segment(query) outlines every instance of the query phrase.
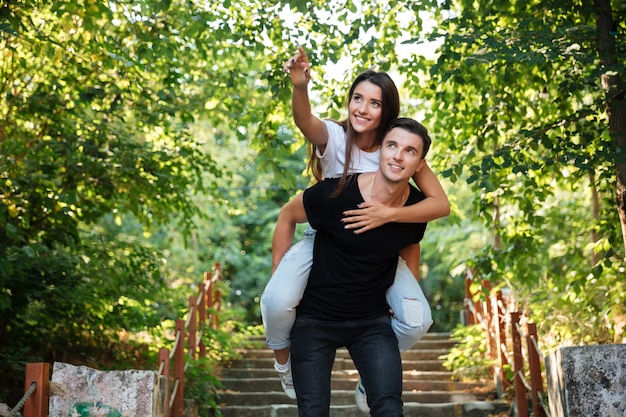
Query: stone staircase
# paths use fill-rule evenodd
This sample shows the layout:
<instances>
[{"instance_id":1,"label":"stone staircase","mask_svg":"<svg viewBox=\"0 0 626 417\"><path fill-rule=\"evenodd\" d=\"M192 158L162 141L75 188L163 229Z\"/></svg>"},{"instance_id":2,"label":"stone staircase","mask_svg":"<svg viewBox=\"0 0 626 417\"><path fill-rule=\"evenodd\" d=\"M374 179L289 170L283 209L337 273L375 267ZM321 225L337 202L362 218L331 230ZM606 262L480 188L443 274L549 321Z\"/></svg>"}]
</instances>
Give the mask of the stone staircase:
<instances>
[{"instance_id":1,"label":"stone staircase","mask_svg":"<svg viewBox=\"0 0 626 417\"><path fill-rule=\"evenodd\" d=\"M451 380L451 373L444 368L439 357L447 352L455 343L449 339L447 333L429 333L411 350L403 354L403 375L404 387L403 396L405 417L483 417L508 416L511 406L508 402L495 399L495 387L489 384L468 382L459 382ZM277 375L273 368L273 356L261 337L250 341L250 348L242 350L242 358L231 362L222 369L220 377L223 384L219 400L223 417L297 417L296 401L288 398L283 392ZM355 404L354 391L359 376L346 349L341 349L337 351L332 377L331 417L363 417L367 415L359 411Z\"/></svg>"}]
</instances>

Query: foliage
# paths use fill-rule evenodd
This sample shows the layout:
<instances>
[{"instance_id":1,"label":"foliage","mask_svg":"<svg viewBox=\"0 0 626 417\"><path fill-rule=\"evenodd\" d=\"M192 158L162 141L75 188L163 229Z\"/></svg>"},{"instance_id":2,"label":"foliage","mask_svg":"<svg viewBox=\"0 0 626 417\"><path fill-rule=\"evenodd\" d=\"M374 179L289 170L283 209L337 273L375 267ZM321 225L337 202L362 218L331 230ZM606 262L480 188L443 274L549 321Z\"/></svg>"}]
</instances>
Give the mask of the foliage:
<instances>
[{"instance_id":1,"label":"foliage","mask_svg":"<svg viewBox=\"0 0 626 417\"><path fill-rule=\"evenodd\" d=\"M185 371L185 399L193 402L198 408L199 417L220 416L219 405L219 390L222 384L217 375L219 366L223 363L239 358L240 354L237 348L251 343L250 336L259 336L264 330L259 326L243 326L242 320L238 319L235 310L228 309L218 316L221 322L218 329L207 326L203 332L203 340L207 349L207 356L203 358L195 358L186 357L185 361L188 365Z\"/></svg>"},{"instance_id":2,"label":"foliage","mask_svg":"<svg viewBox=\"0 0 626 417\"><path fill-rule=\"evenodd\" d=\"M425 236L421 244L422 250L420 284L430 304L433 320L430 330L434 332L449 332L459 323L460 313L464 308L464 289L465 271L470 257L484 245L485 228L476 219L472 219L472 213L461 208L461 202L466 206L471 206L471 202L474 198L468 189L463 190L458 187L453 187L444 182L445 186L450 190L449 197L452 209L451 215L446 218L437 220L429 223Z\"/></svg>"},{"instance_id":3,"label":"foliage","mask_svg":"<svg viewBox=\"0 0 626 417\"><path fill-rule=\"evenodd\" d=\"M472 200L475 212L487 228L492 238L466 262L480 277L513 288L535 320L551 323L556 315L563 317L563 328L554 335L555 343L586 343L591 340L602 342L623 339L624 292L620 290L625 274L620 223L614 197L616 188L615 165L619 160L615 140L611 132L607 109L618 97L607 95L602 83L603 75L614 71L622 80L625 76L623 62L611 67L600 59L595 26L597 15L593 5L574 2L476 2L452 1L436 11L437 23L431 35L441 39L438 57L430 68L427 86L414 87L413 92L428 102L426 117L439 140L447 145L449 151L441 157L448 168L442 173L456 185L467 183L478 198ZM586 324L594 317L602 317L595 329L572 324L568 299L590 307L578 311ZM623 61L625 45L622 34L615 38L616 56ZM598 295L609 293L612 304L603 308L597 302ZM623 5L614 3L614 14L623 15ZM614 119L614 127L624 122Z\"/></svg>"},{"instance_id":4,"label":"foliage","mask_svg":"<svg viewBox=\"0 0 626 417\"><path fill-rule=\"evenodd\" d=\"M539 335L545 335L542 339L545 350L548 352L562 346L607 343L622 343L626 328L626 291L623 266L617 263L611 266L605 266L601 273L598 268L594 273L583 275L573 269L567 272L568 280L545 277L538 288L545 288L545 291L531 291L528 297L532 314L538 317L550 317L549 321L537 322Z\"/></svg>"},{"instance_id":5,"label":"foliage","mask_svg":"<svg viewBox=\"0 0 626 417\"><path fill-rule=\"evenodd\" d=\"M211 367L211 361L206 358L200 358L196 359L186 358L187 363L189 364L185 374L185 399L193 402L198 408L198 416L203 417L220 416L218 400L218 390L221 386L221 381L215 376L215 372Z\"/></svg>"},{"instance_id":6,"label":"foliage","mask_svg":"<svg viewBox=\"0 0 626 417\"><path fill-rule=\"evenodd\" d=\"M186 357L185 382L185 399L193 402L198 408L198 416L205 417L219 415L218 391L221 386L221 382L216 376L219 363L238 357L234 347L239 345L232 339L238 337L231 332L227 319L226 323L222 323L217 330L207 325L203 330L203 341L207 349L207 356L196 358Z\"/></svg>"},{"instance_id":7,"label":"foliage","mask_svg":"<svg viewBox=\"0 0 626 417\"><path fill-rule=\"evenodd\" d=\"M615 197L615 168L623 156L610 126L620 126L608 110L623 102L623 96L607 94L601 80L625 76L623 26L615 28L615 66L598 49L594 5L571 1L422 1L277 1L243 0L221 2L169 0L116 1L72 0L62 1L4 2L0 8L0 353L3 384L21 387L17 379L25 361L72 359L95 365L143 365L153 360L138 348L165 338L172 320L185 310L187 291L216 260L224 265L231 328L241 331L259 322L258 299L270 273L270 237L278 210L296 191L305 187L303 139L291 121L289 81L281 66L299 43L309 52L312 64L311 96L317 115L344 118L347 90L356 73L370 67L390 72L402 91L402 114L423 119L435 138L430 165L451 181L447 187L455 208L454 218L432 224L423 245L424 287L432 303L437 329L449 329L460 306L462 269L472 266L480 277L511 288L537 323L551 323L549 345L623 340L625 267ZM617 23L623 21L623 3L611 2ZM437 55L427 55L431 44L438 45Z\"/></svg>"},{"instance_id":8,"label":"foliage","mask_svg":"<svg viewBox=\"0 0 626 417\"><path fill-rule=\"evenodd\" d=\"M447 354L442 357L444 359L443 366L447 369L453 371L454 378L461 381L473 381L486 380L490 378L492 364L487 353L487 347L488 341L484 329L479 325L466 326L460 325L454 329L450 338L458 342Z\"/></svg>"},{"instance_id":9,"label":"foliage","mask_svg":"<svg viewBox=\"0 0 626 417\"><path fill-rule=\"evenodd\" d=\"M204 142L217 161L216 167L224 174L214 180L218 195L198 195L193 199L203 211L202 217L197 219L197 226L189 245L184 245L179 231L164 228L157 245L167 254L168 268L173 274L177 271L185 271L172 277L189 284L187 277L200 277L204 271L210 270L217 259L223 264L225 284L229 287L232 308L241 308L239 319L246 323L259 322L258 300L271 273L271 259L269 255L273 228L280 208L297 190L306 187L307 179L300 175L303 169L304 149L301 142L299 146L287 131L280 133L280 138L286 143L292 142L293 151L280 161L285 171L282 175L294 183L289 189L275 184L273 174L262 172L256 151L250 147L248 141L241 141L231 132L211 132L210 126L199 124L193 130L196 137Z\"/></svg>"},{"instance_id":10,"label":"foliage","mask_svg":"<svg viewBox=\"0 0 626 417\"><path fill-rule=\"evenodd\" d=\"M268 144L264 169L276 169L275 182L285 185L281 159L274 152L292 153L293 138L275 136L285 117L276 117L285 106L276 106L266 80L271 74L262 60L271 55L245 45L253 27L236 13L256 14L257 4L218 10L184 2L148 1L133 3L80 0L63 2L12 2L1 5L0 39L3 52L0 68L0 156L0 351L3 375L8 368L21 374L24 360L76 360L111 366L111 361L132 362L139 367L145 360L114 349L102 358L102 346L121 346L120 334L147 332L158 338L160 321L173 318L184 305L184 297L171 291L188 288L175 279L189 271L163 268L168 254L158 240L164 226L175 228L182 241L193 242L197 224L205 214L192 196L199 191L221 202L222 191L216 181L230 172L218 169L211 149L191 134L194 120L210 120L211 131L225 131L264 154L258 143ZM241 31L239 38L227 37L234 22ZM274 24L261 17L260 30ZM264 165L261 157L252 172ZM158 237L152 245L147 238Z\"/></svg>"},{"instance_id":11,"label":"foliage","mask_svg":"<svg viewBox=\"0 0 626 417\"><path fill-rule=\"evenodd\" d=\"M117 237L111 240L93 233L107 215L119 222L127 214L146 227L169 221L172 213L181 213L180 229L188 236L192 225L188 220L199 211L188 198L193 189L202 189L202 174L214 164L209 156L202 153L181 122L185 98L181 90L170 88L169 74L134 65L124 54L128 27L111 24L115 13L99 2L40 2L8 2L2 9L5 30L0 34L3 55L0 79L2 123L0 130L0 277L1 340L0 353L4 360L12 349L25 349L30 360L54 360L76 355L90 362L114 341L122 328L134 331L156 325L168 312L156 305L165 287L159 273L160 255L150 247Z\"/></svg>"}]
</instances>

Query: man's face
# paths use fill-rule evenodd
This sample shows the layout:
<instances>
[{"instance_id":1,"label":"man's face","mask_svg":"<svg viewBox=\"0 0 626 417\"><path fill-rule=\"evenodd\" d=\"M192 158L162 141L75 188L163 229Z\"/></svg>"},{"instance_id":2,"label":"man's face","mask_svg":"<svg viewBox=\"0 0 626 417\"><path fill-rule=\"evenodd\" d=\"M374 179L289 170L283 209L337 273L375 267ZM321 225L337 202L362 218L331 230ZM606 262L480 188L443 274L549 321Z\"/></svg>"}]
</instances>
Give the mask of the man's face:
<instances>
[{"instance_id":1,"label":"man's face","mask_svg":"<svg viewBox=\"0 0 626 417\"><path fill-rule=\"evenodd\" d=\"M389 181L396 182L406 181L414 175L414 173L420 170L424 164L423 153L423 141L421 137L398 127L389 131L386 135L383 141L380 154L380 168L382 173Z\"/></svg>"}]
</instances>

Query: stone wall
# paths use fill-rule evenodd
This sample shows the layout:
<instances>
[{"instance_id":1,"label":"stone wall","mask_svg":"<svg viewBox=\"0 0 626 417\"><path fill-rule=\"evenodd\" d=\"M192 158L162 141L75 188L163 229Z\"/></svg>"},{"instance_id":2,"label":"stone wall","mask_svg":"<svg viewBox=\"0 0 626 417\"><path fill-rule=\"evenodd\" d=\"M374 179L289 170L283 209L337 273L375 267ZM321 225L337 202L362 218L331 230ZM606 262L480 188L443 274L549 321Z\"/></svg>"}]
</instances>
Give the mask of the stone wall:
<instances>
[{"instance_id":1,"label":"stone wall","mask_svg":"<svg viewBox=\"0 0 626 417\"><path fill-rule=\"evenodd\" d=\"M101 371L83 366L76 366L58 362L53 365L51 384L51 389L49 417L164 417L165 380L153 371L127 370L123 371Z\"/></svg>"},{"instance_id":2,"label":"stone wall","mask_svg":"<svg viewBox=\"0 0 626 417\"><path fill-rule=\"evenodd\" d=\"M550 413L551 417L626 417L626 344L565 347L558 350L546 357L546 365Z\"/></svg>"}]
</instances>

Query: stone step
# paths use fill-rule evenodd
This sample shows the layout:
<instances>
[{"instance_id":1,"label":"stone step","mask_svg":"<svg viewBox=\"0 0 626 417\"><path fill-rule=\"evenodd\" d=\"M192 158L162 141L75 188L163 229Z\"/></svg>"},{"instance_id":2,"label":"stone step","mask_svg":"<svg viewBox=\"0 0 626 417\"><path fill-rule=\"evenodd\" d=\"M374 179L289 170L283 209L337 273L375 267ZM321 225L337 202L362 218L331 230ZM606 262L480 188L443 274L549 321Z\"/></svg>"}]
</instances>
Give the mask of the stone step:
<instances>
[{"instance_id":1,"label":"stone step","mask_svg":"<svg viewBox=\"0 0 626 417\"><path fill-rule=\"evenodd\" d=\"M403 401L407 402L430 403L452 403L473 402L489 400L494 396L494 392L489 392L441 391L404 391L402 397ZM296 400L289 399L283 392L278 382L273 387L274 391L251 392L241 391L238 392L227 390L220 393L220 401L226 404L249 405L295 404ZM355 403L354 392L354 386L347 390L333 389L331 393L331 403L334 405L352 405Z\"/></svg>"},{"instance_id":2,"label":"stone step","mask_svg":"<svg viewBox=\"0 0 626 417\"><path fill-rule=\"evenodd\" d=\"M447 334L440 334L442 336L426 338L417 342L413 349L419 350L423 349L427 350L432 349L443 349L448 350L456 345L457 342L448 338ZM247 349L241 349L244 350L252 349L267 350L271 352L265 343L265 337L255 336L255 339L247 341Z\"/></svg>"},{"instance_id":3,"label":"stone step","mask_svg":"<svg viewBox=\"0 0 626 417\"><path fill-rule=\"evenodd\" d=\"M244 358L231 361L223 365L226 368L240 368L247 369L264 368L273 369L274 362L273 358L257 358L259 359L243 357ZM446 371L441 360L437 359L427 360L407 360L403 359L402 364L403 371L408 371L412 370L419 371ZM349 356L345 358L336 358L334 364L333 371L354 369L354 365L352 360Z\"/></svg>"},{"instance_id":4,"label":"stone step","mask_svg":"<svg viewBox=\"0 0 626 417\"><path fill-rule=\"evenodd\" d=\"M422 380L403 378L403 387L405 391L445 391L449 392L462 391L479 390L484 387L484 383L474 382L461 382L449 380ZM223 390L246 392L263 392L269 389L281 390L280 383L275 373L268 377L228 378L221 378L222 386ZM338 373L334 373L332 377L331 386L331 390L353 390L358 380L358 376L356 372L352 375L342 375Z\"/></svg>"},{"instance_id":5,"label":"stone step","mask_svg":"<svg viewBox=\"0 0 626 417\"><path fill-rule=\"evenodd\" d=\"M441 356L446 354L457 343L449 339L449 333L428 333L413 349L402 354L404 417L493 417L510 411L510 404L504 401L495 400L495 389L491 383L453 381L451 372L443 368ZM282 391L277 373L273 368L273 352L266 347L264 336L248 339L244 345L249 349L242 349L240 359L230 361L221 368L219 375L223 385L219 395L220 409L224 417L294 417L298 416L296 402L288 398ZM355 405L354 388L358 380L358 374L347 349L338 349L333 367L330 417L365 417Z\"/></svg>"},{"instance_id":6,"label":"stone step","mask_svg":"<svg viewBox=\"0 0 626 417\"><path fill-rule=\"evenodd\" d=\"M238 378L276 378L277 374L273 367L265 367L263 368L222 368L219 372L219 376L222 380ZM407 370L403 372L403 380L442 381L451 381L453 373L449 371L427 371ZM357 371L353 369L351 370L341 370L333 371L332 376L333 379L349 378L356 380Z\"/></svg>"},{"instance_id":7,"label":"stone step","mask_svg":"<svg viewBox=\"0 0 626 417\"><path fill-rule=\"evenodd\" d=\"M402 354L402 360L411 360L415 361L420 360L438 360L441 356L446 354L449 352L449 348L433 348L429 349L419 348L414 348ZM243 357L244 355L246 360L253 360L257 359L261 360L266 359L273 359L274 355L273 351L268 349L248 349L250 350L240 351ZM350 355L347 349L337 349L336 358L343 359L350 358Z\"/></svg>"},{"instance_id":8,"label":"stone step","mask_svg":"<svg viewBox=\"0 0 626 417\"><path fill-rule=\"evenodd\" d=\"M510 411L510 405L503 401L484 402L426 404L406 402L404 404L404 417L485 417L501 415ZM269 406L227 406L220 408L224 417L298 417L297 406L289 404L278 404ZM367 416L354 405L332 405L330 408L330 417L362 417Z\"/></svg>"}]
</instances>

